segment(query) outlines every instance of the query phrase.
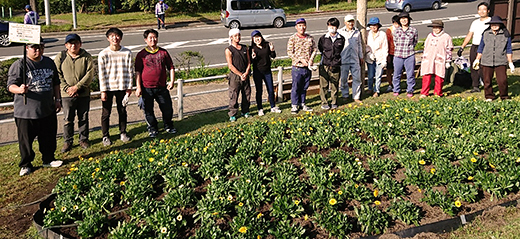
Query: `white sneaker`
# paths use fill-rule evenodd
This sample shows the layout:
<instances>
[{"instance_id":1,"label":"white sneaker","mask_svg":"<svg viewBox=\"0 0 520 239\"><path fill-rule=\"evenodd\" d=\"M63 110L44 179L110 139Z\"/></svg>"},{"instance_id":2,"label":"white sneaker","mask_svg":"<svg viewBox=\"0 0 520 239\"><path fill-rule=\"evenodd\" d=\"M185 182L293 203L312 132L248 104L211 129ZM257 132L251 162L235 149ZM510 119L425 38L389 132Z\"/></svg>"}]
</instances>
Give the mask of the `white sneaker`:
<instances>
[{"instance_id":1,"label":"white sneaker","mask_svg":"<svg viewBox=\"0 0 520 239\"><path fill-rule=\"evenodd\" d=\"M264 116L264 114L263 109L259 109L258 112L258 116Z\"/></svg>"},{"instance_id":2,"label":"white sneaker","mask_svg":"<svg viewBox=\"0 0 520 239\"><path fill-rule=\"evenodd\" d=\"M302 110L308 112L312 112L313 110L313 109L304 104L302 104Z\"/></svg>"},{"instance_id":3,"label":"white sneaker","mask_svg":"<svg viewBox=\"0 0 520 239\"><path fill-rule=\"evenodd\" d=\"M120 136L120 140L124 142L127 142L131 140L131 138L125 133L121 133Z\"/></svg>"},{"instance_id":4,"label":"white sneaker","mask_svg":"<svg viewBox=\"0 0 520 239\"><path fill-rule=\"evenodd\" d=\"M291 112L291 114L297 114L299 110L297 105L292 105Z\"/></svg>"},{"instance_id":5,"label":"white sneaker","mask_svg":"<svg viewBox=\"0 0 520 239\"><path fill-rule=\"evenodd\" d=\"M280 111L279 107L273 107L272 109L271 107L271 112L274 113L281 113L281 109Z\"/></svg>"},{"instance_id":6,"label":"white sneaker","mask_svg":"<svg viewBox=\"0 0 520 239\"><path fill-rule=\"evenodd\" d=\"M52 168L60 167L63 163L63 161L58 160L54 160L56 161L53 161L47 164L43 164L43 167L54 167Z\"/></svg>"},{"instance_id":7,"label":"white sneaker","mask_svg":"<svg viewBox=\"0 0 520 239\"><path fill-rule=\"evenodd\" d=\"M32 172L31 168L27 167L22 167L19 174L20 176L24 176L30 174Z\"/></svg>"}]
</instances>

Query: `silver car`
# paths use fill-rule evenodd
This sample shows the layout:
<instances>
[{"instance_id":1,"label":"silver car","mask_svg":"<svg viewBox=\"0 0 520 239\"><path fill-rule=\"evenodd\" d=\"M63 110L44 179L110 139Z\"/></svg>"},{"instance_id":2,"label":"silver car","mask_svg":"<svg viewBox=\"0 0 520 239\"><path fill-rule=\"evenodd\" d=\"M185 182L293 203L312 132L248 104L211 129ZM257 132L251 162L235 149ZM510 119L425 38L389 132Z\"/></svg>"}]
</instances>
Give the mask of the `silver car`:
<instances>
[{"instance_id":1,"label":"silver car","mask_svg":"<svg viewBox=\"0 0 520 239\"><path fill-rule=\"evenodd\" d=\"M286 22L286 16L284 10L275 8L271 1L265 0L221 0L221 22L227 27L232 28L236 28L256 26L267 26L271 25L275 27L280 28L284 26Z\"/></svg>"},{"instance_id":2,"label":"silver car","mask_svg":"<svg viewBox=\"0 0 520 239\"><path fill-rule=\"evenodd\" d=\"M390 11L394 11L395 10L400 11L409 12L413 10L426 9L431 9L436 10L440 8L441 6L441 0L386 0L385 5L386 9Z\"/></svg>"}]
</instances>

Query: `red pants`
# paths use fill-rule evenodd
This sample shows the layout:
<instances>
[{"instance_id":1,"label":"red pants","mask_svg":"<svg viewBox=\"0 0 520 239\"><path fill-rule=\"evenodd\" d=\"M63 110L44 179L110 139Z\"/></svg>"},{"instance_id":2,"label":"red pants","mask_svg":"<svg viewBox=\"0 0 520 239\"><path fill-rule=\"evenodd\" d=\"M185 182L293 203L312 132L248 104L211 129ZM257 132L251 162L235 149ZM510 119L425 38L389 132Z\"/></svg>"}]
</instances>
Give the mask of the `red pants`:
<instances>
[{"instance_id":1,"label":"red pants","mask_svg":"<svg viewBox=\"0 0 520 239\"><path fill-rule=\"evenodd\" d=\"M422 85L421 94L424 95L429 95L431 79L434 74L427 74L429 75L424 75L422 79ZM434 94L438 96L442 96L442 90L444 79L436 75L435 74L435 79Z\"/></svg>"},{"instance_id":2,"label":"red pants","mask_svg":"<svg viewBox=\"0 0 520 239\"><path fill-rule=\"evenodd\" d=\"M493 92L492 82L493 74L496 73L496 79L499 91L500 99L509 99L508 93L507 70L506 65L496 66L492 67L488 66L481 66L482 70L482 75L484 83L484 90L486 99L495 99L495 95Z\"/></svg>"}]
</instances>

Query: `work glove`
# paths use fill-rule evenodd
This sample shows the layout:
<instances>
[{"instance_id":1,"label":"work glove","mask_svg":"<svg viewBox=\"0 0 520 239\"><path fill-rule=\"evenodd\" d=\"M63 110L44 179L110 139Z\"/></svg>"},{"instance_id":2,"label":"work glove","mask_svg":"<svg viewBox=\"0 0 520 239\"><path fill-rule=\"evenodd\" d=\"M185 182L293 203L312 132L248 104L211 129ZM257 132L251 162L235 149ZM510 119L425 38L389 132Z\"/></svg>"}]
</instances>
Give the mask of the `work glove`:
<instances>
[{"instance_id":1,"label":"work glove","mask_svg":"<svg viewBox=\"0 0 520 239\"><path fill-rule=\"evenodd\" d=\"M472 68L475 70L479 70L480 61L481 60L477 59L473 62Z\"/></svg>"},{"instance_id":2,"label":"work glove","mask_svg":"<svg viewBox=\"0 0 520 239\"><path fill-rule=\"evenodd\" d=\"M509 66L511 73L514 73L515 67L513 63L514 62L509 62Z\"/></svg>"},{"instance_id":3,"label":"work glove","mask_svg":"<svg viewBox=\"0 0 520 239\"><path fill-rule=\"evenodd\" d=\"M461 47L458 51L457 54L459 57L461 56L464 50L465 49Z\"/></svg>"},{"instance_id":4,"label":"work glove","mask_svg":"<svg viewBox=\"0 0 520 239\"><path fill-rule=\"evenodd\" d=\"M128 105L129 99L129 95L127 94L126 93L122 101L122 106L125 107Z\"/></svg>"}]
</instances>

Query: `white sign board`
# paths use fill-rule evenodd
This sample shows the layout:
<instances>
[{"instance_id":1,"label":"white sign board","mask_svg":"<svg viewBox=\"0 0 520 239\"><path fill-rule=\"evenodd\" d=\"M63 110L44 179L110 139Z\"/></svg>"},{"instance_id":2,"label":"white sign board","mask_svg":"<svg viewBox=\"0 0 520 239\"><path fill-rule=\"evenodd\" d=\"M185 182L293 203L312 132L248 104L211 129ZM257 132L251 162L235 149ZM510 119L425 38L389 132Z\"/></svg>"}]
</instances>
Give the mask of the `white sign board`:
<instances>
[{"instance_id":1,"label":"white sign board","mask_svg":"<svg viewBox=\"0 0 520 239\"><path fill-rule=\"evenodd\" d=\"M14 42L30 44L40 44L40 38L41 26L39 25L25 24L13 23L9 23L9 40L10 42Z\"/></svg>"}]
</instances>

